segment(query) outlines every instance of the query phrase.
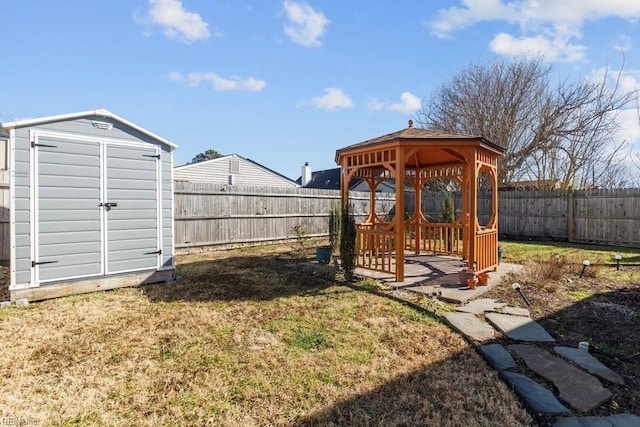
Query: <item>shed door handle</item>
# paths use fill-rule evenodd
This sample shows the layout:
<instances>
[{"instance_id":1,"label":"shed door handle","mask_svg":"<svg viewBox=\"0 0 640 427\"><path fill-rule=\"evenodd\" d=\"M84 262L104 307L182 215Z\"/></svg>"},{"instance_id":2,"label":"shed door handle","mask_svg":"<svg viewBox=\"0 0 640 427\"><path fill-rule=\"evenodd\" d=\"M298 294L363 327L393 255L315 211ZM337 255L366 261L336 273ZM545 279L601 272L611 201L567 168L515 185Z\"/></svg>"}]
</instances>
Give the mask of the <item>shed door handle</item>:
<instances>
[{"instance_id":1,"label":"shed door handle","mask_svg":"<svg viewBox=\"0 0 640 427\"><path fill-rule=\"evenodd\" d=\"M113 207L117 207L119 203L115 202L106 202L104 203L100 203L99 202L98 207L105 207L107 211L111 209Z\"/></svg>"}]
</instances>

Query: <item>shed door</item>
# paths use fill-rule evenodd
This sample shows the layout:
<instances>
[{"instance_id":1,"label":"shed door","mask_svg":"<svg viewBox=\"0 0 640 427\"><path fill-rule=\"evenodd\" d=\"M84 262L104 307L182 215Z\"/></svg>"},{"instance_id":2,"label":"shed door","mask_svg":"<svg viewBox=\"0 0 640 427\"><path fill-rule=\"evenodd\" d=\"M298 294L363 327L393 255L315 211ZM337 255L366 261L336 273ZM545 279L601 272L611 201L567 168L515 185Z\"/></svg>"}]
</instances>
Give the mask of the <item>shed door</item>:
<instances>
[{"instance_id":1,"label":"shed door","mask_svg":"<svg viewBox=\"0 0 640 427\"><path fill-rule=\"evenodd\" d=\"M145 269L156 268L159 262L158 219L158 154L154 147L136 147L108 144L106 148L106 209L107 273L115 273Z\"/></svg>"},{"instance_id":2,"label":"shed door","mask_svg":"<svg viewBox=\"0 0 640 427\"><path fill-rule=\"evenodd\" d=\"M160 262L159 239L159 197L158 180L159 154L155 147L129 145L52 136L38 135L33 144L34 207L33 276L34 284L46 282L157 268Z\"/></svg>"},{"instance_id":3,"label":"shed door","mask_svg":"<svg viewBox=\"0 0 640 427\"><path fill-rule=\"evenodd\" d=\"M101 211L98 207L101 197L100 174L101 148L99 142L88 142L41 136L34 141L34 173L35 185L32 197L35 211L34 226L34 255L32 263L35 283L55 280L98 275L103 273L101 227Z\"/></svg>"}]
</instances>

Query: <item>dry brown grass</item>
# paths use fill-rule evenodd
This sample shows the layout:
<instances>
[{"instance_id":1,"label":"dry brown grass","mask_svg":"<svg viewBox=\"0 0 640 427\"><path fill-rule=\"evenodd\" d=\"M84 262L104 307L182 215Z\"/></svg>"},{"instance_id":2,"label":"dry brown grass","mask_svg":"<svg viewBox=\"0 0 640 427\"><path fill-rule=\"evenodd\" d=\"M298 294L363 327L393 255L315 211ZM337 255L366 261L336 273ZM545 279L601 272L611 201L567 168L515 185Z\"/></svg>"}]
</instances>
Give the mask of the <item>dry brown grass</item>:
<instances>
[{"instance_id":1,"label":"dry brown grass","mask_svg":"<svg viewBox=\"0 0 640 427\"><path fill-rule=\"evenodd\" d=\"M194 255L180 259L179 271L186 278L179 282L70 297L0 311L0 339L5 345L0 356L0 407L4 416L38 421L42 425L220 425L225 426L314 425L527 425L533 422L509 389L464 340L436 320L388 299L344 287L319 275L300 270L298 264L276 259L274 251L245 251Z\"/></svg>"}]
</instances>

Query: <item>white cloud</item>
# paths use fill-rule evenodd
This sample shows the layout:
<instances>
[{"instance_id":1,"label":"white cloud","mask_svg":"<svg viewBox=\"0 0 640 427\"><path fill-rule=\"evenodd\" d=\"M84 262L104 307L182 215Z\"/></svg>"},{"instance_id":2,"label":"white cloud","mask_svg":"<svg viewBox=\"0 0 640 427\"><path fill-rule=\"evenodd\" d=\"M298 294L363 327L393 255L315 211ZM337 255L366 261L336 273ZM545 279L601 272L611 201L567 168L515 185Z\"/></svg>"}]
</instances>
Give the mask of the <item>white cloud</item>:
<instances>
[{"instance_id":1,"label":"white cloud","mask_svg":"<svg viewBox=\"0 0 640 427\"><path fill-rule=\"evenodd\" d=\"M164 35L169 38L188 43L200 40L205 40L210 37L209 24L203 20L201 16L197 13L185 10L180 0L149 0L150 7L147 16L143 19L136 19L141 23L145 23L160 26ZM218 36L218 31L215 35Z\"/></svg>"},{"instance_id":2,"label":"white cloud","mask_svg":"<svg viewBox=\"0 0 640 427\"><path fill-rule=\"evenodd\" d=\"M587 78L596 82L602 82L604 78L610 87L618 86L619 91L622 93L637 92L640 96L640 69L630 69L619 71L620 70L615 70L609 67L603 67L592 70Z\"/></svg>"},{"instance_id":3,"label":"white cloud","mask_svg":"<svg viewBox=\"0 0 640 427\"><path fill-rule=\"evenodd\" d=\"M288 23L284 27L284 32L293 42L306 47L317 47L321 45L321 39L325 33L330 21L326 18L322 12L317 12L310 6L305 3L285 0L283 6Z\"/></svg>"},{"instance_id":4,"label":"white cloud","mask_svg":"<svg viewBox=\"0 0 640 427\"><path fill-rule=\"evenodd\" d=\"M384 109L385 107L384 103L380 101L376 98L372 98L368 101L367 106L367 110L372 111L378 111Z\"/></svg>"},{"instance_id":5,"label":"white cloud","mask_svg":"<svg viewBox=\"0 0 640 427\"><path fill-rule=\"evenodd\" d=\"M507 55L515 55L519 54L530 55L534 52L538 52L548 60L578 61L584 59L585 47L574 42L582 37L582 28L586 22L604 18L618 18L633 22L640 20L640 2L625 0L511 0L461 0L461 7L453 7L440 10L436 19L428 23L431 33L438 37L451 37L456 31L481 22L496 21L503 21L519 27L520 35L514 35L503 33L496 35L491 43L491 47L494 52ZM623 48L626 44L620 43L617 48Z\"/></svg>"},{"instance_id":6,"label":"white cloud","mask_svg":"<svg viewBox=\"0 0 640 427\"><path fill-rule=\"evenodd\" d=\"M533 37L520 37L516 38L507 33L498 33L490 43L490 47L492 51L500 55L511 56L542 57L548 61L559 61L574 62L584 60L586 50L585 46L569 43L564 39L551 40L541 35Z\"/></svg>"},{"instance_id":7,"label":"white cloud","mask_svg":"<svg viewBox=\"0 0 640 427\"><path fill-rule=\"evenodd\" d=\"M438 19L431 22L427 23L431 30L432 34L443 38L450 37L455 31L472 25L476 23L485 21L510 19L517 17L517 12L511 4L504 5L501 0L463 0L462 2L464 7L454 7L439 10Z\"/></svg>"},{"instance_id":8,"label":"white cloud","mask_svg":"<svg viewBox=\"0 0 640 427\"><path fill-rule=\"evenodd\" d=\"M178 72L172 72L168 74L169 81L178 81L185 82L191 87L197 87L203 82L209 82L215 91L244 90L254 92L258 92L265 88L267 82L250 77L245 79L235 76L228 78L224 78L212 72L192 72L185 75Z\"/></svg>"},{"instance_id":9,"label":"white cloud","mask_svg":"<svg viewBox=\"0 0 640 427\"><path fill-rule=\"evenodd\" d=\"M634 145L640 143L640 118L638 114L638 110L634 108L619 111L617 119L620 128L615 138L616 142L626 141Z\"/></svg>"},{"instance_id":10,"label":"white cloud","mask_svg":"<svg viewBox=\"0 0 640 427\"><path fill-rule=\"evenodd\" d=\"M412 114L421 108L421 100L416 96L408 92L403 92L400 97L400 103L392 104L386 108L391 111L396 111L408 115Z\"/></svg>"},{"instance_id":11,"label":"white cloud","mask_svg":"<svg viewBox=\"0 0 640 427\"><path fill-rule=\"evenodd\" d=\"M353 107L353 103L350 97L346 94L339 88L326 88L324 91L325 95L312 98L312 104L316 107L322 109L329 110L333 110L341 108L349 108Z\"/></svg>"},{"instance_id":12,"label":"white cloud","mask_svg":"<svg viewBox=\"0 0 640 427\"><path fill-rule=\"evenodd\" d=\"M421 108L421 99L409 92L403 92L400 96L400 103L386 104L373 97L367 104L367 109L371 111L377 111L384 110L400 112L400 113L408 115L412 114Z\"/></svg>"},{"instance_id":13,"label":"white cloud","mask_svg":"<svg viewBox=\"0 0 640 427\"><path fill-rule=\"evenodd\" d=\"M627 36L622 35L613 43L612 44L612 48L621 52L627 52L631 50L631 38Z\"/></svg>"}]
</instances>

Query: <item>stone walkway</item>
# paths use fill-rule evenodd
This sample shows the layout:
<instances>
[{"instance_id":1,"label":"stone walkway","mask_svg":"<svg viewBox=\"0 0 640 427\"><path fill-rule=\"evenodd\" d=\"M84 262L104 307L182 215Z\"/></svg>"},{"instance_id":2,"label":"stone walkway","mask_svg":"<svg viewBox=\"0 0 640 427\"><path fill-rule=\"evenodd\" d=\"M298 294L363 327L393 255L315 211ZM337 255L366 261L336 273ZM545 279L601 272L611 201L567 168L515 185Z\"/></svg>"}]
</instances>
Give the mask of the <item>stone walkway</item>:
<instances>
[{"instance_id":1,"label":"stone walkway","mask_svg":"<svg viewBox=\"0 0 640 427\"><path fill-rule=\"evenodd\" d=\"M554 427L600 426L607 427L640 426L640 416L629 414L619 414L603 417L575 415L588 413L613 397L606 383L624 384L624 379L590 355L587 351L571 347L553 346L553 354L541 347L538 343L552 343L556 340L540 325L530 318L528 310L512 307L492 299L477 299L457 308L456 312L448 312L444 316L449 324L477 346L479 352L500 374L522 399L532 413L561 419L553 423ZM500 333L514 343L505 346L491 342ZM521 372L531 372L545 380L548 385L544 385Z\"/></svg>"}]
</instances>

